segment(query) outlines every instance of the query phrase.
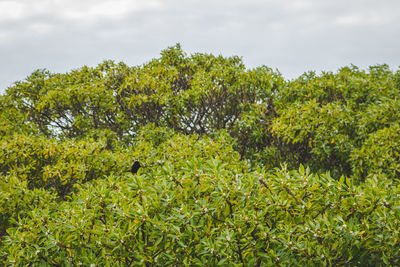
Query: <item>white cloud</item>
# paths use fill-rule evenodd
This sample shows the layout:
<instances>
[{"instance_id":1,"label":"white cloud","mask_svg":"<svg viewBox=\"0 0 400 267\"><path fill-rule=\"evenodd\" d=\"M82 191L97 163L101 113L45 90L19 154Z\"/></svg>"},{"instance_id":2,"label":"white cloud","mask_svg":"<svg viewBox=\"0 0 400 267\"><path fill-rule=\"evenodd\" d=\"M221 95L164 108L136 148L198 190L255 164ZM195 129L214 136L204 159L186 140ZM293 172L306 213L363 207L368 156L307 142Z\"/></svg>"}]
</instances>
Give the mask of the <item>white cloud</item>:
<instances>
[{"instance_id":1,"label":"white cloud","mask_svg":"<svg viewBox=\"0 0 400 267\"><path fill-rule=\"evenodd\" d=\"M290 1L287 1L287 7L291 9L300 10L302 10L310 8L313 6L313 2L309 0L294 0Z\"/></svg>"},{"instance_id":2,"label":"white cloud","mask_svg":"<svg viewBox=\"0 0 400 267\"><path fill-rule=\"evenodd\" d=\"M24 4L18 2L12 1L1 1L0 4L0 22L2 21L15 20L22 19L24 14L24 8L25 8Z\"/></svg>"},{"instance_id":3,"label":"white cloud","mask_svg":"<svg viewBox=\"0 0 400 267\"><path fill-rule=\"evenodd\" d=\"M335 22L337 25L344 26L361 26L365 25L366 26L370 25L374 26L378 26L382 25L386 23L386 21L384 17L377 14L347 14L349 15L340 16L336 18Z\"/></svg>"},{"instance_id":4,"label":"white cloud","mask_svg":"<svg viewBox=\"0 0 400 267\"><path fill-rule=\"evenodd\" d=\"M352 63L363 67L378 63L387 63L396 68L400 63L400 36L400 0L279 0L77 0L0 0L0 90L17 79L21 79L37 68L47 68L55 72L62 72L85 65L94 65L105 59L121 60L133 65L140 64L159 55L160 50L179 42L187 52L201 52L217 54L242 56L247 66L252 67L264 64L279 69L286 77L294 77L307 70L334 70L341 66Z\"/></svg>"},{"instance_id":5,"label":"white cloud","mask_svg":"<svg viewBox=\"0 0 400 267\"><path fill-rule=\"evenodd\" d=\"M46 34L50 33L55 29L54 25L53 25L46 23L32 23L28 28L35 33L40 34Z\"/></svg>"},{"instance_id":6,"label":"white cloud","mask_svg":"<svg viewBox=\"0 0 400 267\"><path fill-rule=\"evenodd\" d=\"M93 21L101 19L120 19L133 12L138 12L144 10L161 8L163 4L161 0L93 0L38 0L20 0L19 2L11 1L0 1L0 20L4 21L11 20L17 20L26 19L39 16L52 15L62 19L85 21Z\"/></svg>"},{"instance_id":7,"label":"white cloud","mask_svg":"<svg viewBox=\"0 0 400 267\"><path fill-rule=\"evenodd\" d=\"M159 8L163 5L161 2L153 0L141 1L119 0L110 0L102 2L98 1L89 4L82 4L77 0L75 5L64 6L64 9L57 11L57 14L68 19L84 21L93 21L106 18L109 19L121 19L125 17L130 13L137 12L148 9L154 9Z\"/></svg>"}]
</instances>

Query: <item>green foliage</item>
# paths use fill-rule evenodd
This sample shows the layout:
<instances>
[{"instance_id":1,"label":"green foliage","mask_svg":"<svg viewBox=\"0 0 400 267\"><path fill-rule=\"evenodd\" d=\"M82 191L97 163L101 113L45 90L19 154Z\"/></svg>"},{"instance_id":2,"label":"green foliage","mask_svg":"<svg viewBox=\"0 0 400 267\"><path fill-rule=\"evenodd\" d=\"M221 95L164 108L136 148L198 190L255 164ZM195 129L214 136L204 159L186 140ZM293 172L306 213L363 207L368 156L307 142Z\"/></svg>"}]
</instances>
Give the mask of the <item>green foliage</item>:
<instances>
[{"instance_id":1,"label":"green foliage","mask_svg":"<svg viewBox=\"0 0 400 267\"><path fill-rule=\"evenodd\" d=\"M20 218L24 218L32 209L37 208L41 209L46 208L54 204L55 196L48 191L41 189L36 189L32 190L28 189L27 182L20 179L15 176L0 176L0 245L1 243L1 238L6 234L6 229L12 225L15 226Z\"/></svg>"},{"instance_id":2,"label":"green foliage","mask_svg":"<svg viewBox=\"0 0 400 267\"><path fill-rule=\"evenodd\" d=\"M23 264L34 263L84 265L112 262L125 265L155 264L160 265L199 265L238 264L253 265L261 263L267 265L340 265L375 266L382 263L397 265L400 260L400 255L397 247L399 222L399 187L391 187L388 181L369 180L362 186L353 186L346 180L335 181L328 175L314 175L301 167L299 171L276 170L272 173L256 172L243 172L236 166L207 156L199 161L195 157L179 162L170 162L134 177L109 177L84 186L69 202L64 202L56 210L44 209L35 209L24 219L19 221L18 227L10 229L4 243L4 263L9 264L17 262Z\"/></svg>"},{"instance_id":3,"label":"green foliage","mask_svg":"<svg viewBox=\"0 0 400 267\"><path fill-rule=\"evenodd\" d=\"M25 81L17 82L0 97L0 266L94 266L207 265L250 266L400 266L400 253L398 249L400 221L400 125L400 70L393 71L386 65L373 66L366 70L359 70L356 66L345 67L334 73L307 73L291 81L285 81L280 74L265 66L247 70L239 56L227 57L199 54L187 55L178 44L162 51L160 57L140 66L130 67L122 63L106 61L95 67L83 67L64 74L53 74L45 70L36 70ZM134 176L128 171L136 159L142 166Z\"/></svg>"},{"instance_id":4,"label":"green foliage","mask_svg":"<svg viewBox=\"0 0 400 267\"><path fill-rule=\"evenodd\" d=\"M189 57L183 52L180 45L162 51L161 58L153 60L143 66L129 67L122 63L117 64L111 61L106 61L94 68L84 67L65 74L51 74L45 71L36 71L24 81L8 89L7 93L13 106L28 115L27 121L37 127L41 133L49 137L68 138L84 138L88 132L106 129L115 133L121 142L129 144L139 129L149 123L170 128L186 134L208 134L216 130L227 129L229 133L239 139L240 151L244 155L248 149L258 151L263 149L263 142L252 142L254 138L248 138L252 132L249 127L255 126L264 121L261 117L264 110L259 102L272 103L273 94L284 84L283 77L264 66L250 70L246 69L240 58L236 57L227 58L205 54L195 54ZM247 113L253 113L258 119L249 119Z\"/></svg>"},{"instance_id":5,"label":"green foliage","mask_svg":"<svg viewBox=\"0 0 400 267\"><path fill-rule=\"evenodd\" d=\"M17 107L12 104L11 96L7 95L0 95L0 138L7 135L11 135L14 133L38 133L34 125L27 122L27 116Z\"/></svg>"},{"instance_id":6,"label":"green foliage","mask_svg":"<svg viewBox=\"0 0 400 267\"><path fill-rule=\"evenodd\" d=\"M314 100L302 103L295 103L285 109L281 116L275 118L271 127L273 133L289 145L289 149L285 153L295 155L294 161L306 163L312 166L317 170L329 170L334 171L336 175L346 174L350 175L350 167L347 161L348 156L354 146L353 142L354 138L351 126L354 122L347 107L335 102L329 103L322 106Z\"/></svg>"},{"instance_id":7,"label":"green foliage","mask_svg":"<svg viewBox=\"0 0 400 267\"><path fill-rule=\"evenodd\" d=\"M118 173L129 170L129 164L126 160L128 155L122 152L111 152L106 149L106 145L92 140L84 140L78 141L70 140L62 142L39 136L29 136L16 134L0 140L0 174L5 175L17 175L20 180L26 181L30 189L37 188L51 189L58 193L62 197L70 193L73 189L74 185L86 182L96 178L100 178L113 172Z\"/></svg>"},{"instance_id":8,"label":"green foliage","mask_svg":"<svg viewBox=\"0 0 400 267\"><path fill-rule=\"evenodd\" d=\"M400 93L398 85L398 74L394 73L385 65L369 67L369 72L361 71L354 66L340 69L337 74L327 73L317 76L313 73L307 73L290 83L281 91L275 103L277 115L273 120L270 128L273 135L278 138L283 145L277 146L280 155L291 167L297 167L299 163L309 165L313 171L324 172L328 169L337 178L343 174L349 176L353 175L355 179L363 179L366 172L370 172L369 165L356 160L358 152L363 147L372 145L372 150L377 151L376 144L369 142L370 135L376 135L382 128L389 127L400 119L399 107L400 103L398 97ZM395 157L387 158L378 152L375 156L377 161L389 160L389 162L396 161ZM388 177L395 178L394 171ZM382 148L388 150L392 148Z\"/></svg>"},{"instance_id":9,"label":"green foliage","mask_svg":"<svg viewBox=\"0 0 400 267\"><path fill-rule=\"evenodd\" d=\"M384 174L385 177L392 177L400 180L400 128L399 124L394 124L393 126L384 128L376 131L369 135L367 139L360 149L355 150L352 155L352 159L354 163L354 173L360 177L372 176L376 174Z\"/></svg>"},{"instance_id":10,"label":"green foliage","mask_svg":"<svg viewBox=\"0 0 400 267\"><path fill-rule=\"evenodd\" d=\"M28 114L28 121L37 126L41 133L49 137L77 137L84 136L86 132L95 129L110 129L119 134L128 127L126 118L117 110L115 97L113 91L125 74L127 67L121 63L117 65L112 62L107 61L95 68L84 67L66 74L51 74L45 71L37 71L27 78L25 82L18 82L15 87L10 87L7 92L16 107L25 114Z\"/></svg>"}]
</instances>

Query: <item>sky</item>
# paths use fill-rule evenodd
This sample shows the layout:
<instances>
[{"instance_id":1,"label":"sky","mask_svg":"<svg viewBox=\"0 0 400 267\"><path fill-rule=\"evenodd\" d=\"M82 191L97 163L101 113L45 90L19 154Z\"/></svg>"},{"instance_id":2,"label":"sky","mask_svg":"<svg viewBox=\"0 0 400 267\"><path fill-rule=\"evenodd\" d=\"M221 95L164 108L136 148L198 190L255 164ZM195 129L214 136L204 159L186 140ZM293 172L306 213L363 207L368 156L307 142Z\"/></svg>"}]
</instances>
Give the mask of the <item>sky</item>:
<instances>
[{"instance_id":1,"label":"sky","mask_svg":"<svg viewBox=\"0 0 400 267\"><path fill-rule=\"evenodd\" d=\"M35 70L44 68L54 73L64 73L83 66L95 66L105 60L122 61L131 66L141 65L159 56L162 50L179 43L188 54L199 52L226 56L239 55L248 68L264 65L279 70L286 79L293 79L307 71L336 71L341 67L353 64L362 68L378 64L387 64L395 71L400 65L400 0L177 0L0 0L0 93L17 81L24 79Z\"/></svg>"}]
</instances>

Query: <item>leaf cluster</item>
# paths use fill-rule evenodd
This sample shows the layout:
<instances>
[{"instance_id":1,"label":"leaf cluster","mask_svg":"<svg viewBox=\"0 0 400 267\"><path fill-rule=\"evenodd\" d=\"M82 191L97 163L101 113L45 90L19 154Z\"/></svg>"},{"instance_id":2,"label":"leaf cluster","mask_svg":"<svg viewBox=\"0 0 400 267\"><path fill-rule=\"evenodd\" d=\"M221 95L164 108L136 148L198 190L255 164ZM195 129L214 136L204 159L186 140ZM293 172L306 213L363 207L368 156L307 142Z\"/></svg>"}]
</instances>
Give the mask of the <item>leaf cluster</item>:
<instances>
[{"instance_id":1,"label":"leaf cluster","mask_svg":"<svg viewBox=\"0 0 400 267\"><path fill-rule=\"evenodd\" d=\"M400 71L394 72L385 65L372 66L366 71L353 66L341 68L337 73L306 73L291 81L284 80L280 73L265 66L247 70L240 57L225 57L198 53L188 56L178 44L162 51L160 57L140 66L129 67L123 63L106 61L94 67L83 67L64 74L53 74L46 70L37 70L23 81L17 82L0 97L0 266L93 266L214 265L243 266L400 266L400 253L398 249L400 221L400 155ZM142 166L134 176L128 170L136 159Z\"/></svg>"},{"instance_id":2,"label":"leaf cluster","mask_svg":"<svg viewBox=\"0 0 400 267\"><path fill-rule=\"evenodd\" d=\"M138 145L137 152L145 159L144 166L153 166L139 171L139 175L110 175L103 179L97 179L80 186L78 193L56 206L36 206L17 222L17 226L9 229L3 245L3 259L5 263L38 264L102 265L106 262L127 265L279 265L345 265L372 266L382 263L397 265L400 260L400 254L397 246L399 231L399 187L388 180L369 179L362 185L356 186L346 177L336 181L328 174L320 175L312 174L309 169L302 166L296 171L290 171L285 167L271 171L250 169L231 148L223 146L226 134L222 134L220 139L198 138L182 135L174 135L154 148L147 140Z\"/></svg>"}]
</instances>

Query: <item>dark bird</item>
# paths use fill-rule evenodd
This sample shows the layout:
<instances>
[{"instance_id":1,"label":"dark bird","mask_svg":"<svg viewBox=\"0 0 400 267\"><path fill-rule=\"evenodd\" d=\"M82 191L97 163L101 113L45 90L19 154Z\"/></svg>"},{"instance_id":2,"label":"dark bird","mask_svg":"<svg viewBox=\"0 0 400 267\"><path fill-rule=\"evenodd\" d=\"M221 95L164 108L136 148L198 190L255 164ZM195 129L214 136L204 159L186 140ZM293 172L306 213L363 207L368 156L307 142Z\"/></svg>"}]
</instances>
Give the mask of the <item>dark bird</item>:
<instances>
[{"instance_id":1,"label":"dark bird","mask_svg":"<svg viewBox=\"0 0 400 267\"><path fill-rule=\"evenodd\" d=\"M139 161L136 160L132 165L130 171L132 174L136 174L139 169L141 166L139 162Z\"/></svg>"}]
</instances>

